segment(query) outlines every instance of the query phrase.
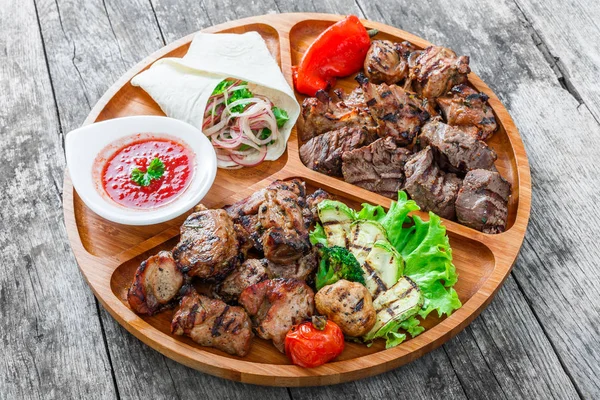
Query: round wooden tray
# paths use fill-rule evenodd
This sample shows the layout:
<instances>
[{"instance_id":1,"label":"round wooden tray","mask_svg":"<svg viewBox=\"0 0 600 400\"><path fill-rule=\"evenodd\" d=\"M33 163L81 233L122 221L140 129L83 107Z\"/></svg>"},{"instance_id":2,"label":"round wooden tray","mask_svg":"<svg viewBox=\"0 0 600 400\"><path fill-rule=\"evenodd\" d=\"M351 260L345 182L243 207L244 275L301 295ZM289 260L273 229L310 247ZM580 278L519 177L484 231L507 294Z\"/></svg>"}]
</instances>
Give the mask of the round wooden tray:
<instances>
[{"instance_id":1,"label":"round wooden tray","mask_svg":"<svg viewBox=\"0 0 600 400\"><path fill-rule=\"evenodd\" d=\"M129 309L125 296L139 262L160 250L172 248L177 239L179 228L185 216L165 223L144 227L124 226L104 220L86 207L73 189L69 176L65 173L64 192L64 214L70 242L83 275L101 303L120 324L145 343L168 357L195 369L224 378L255 384L278 386L301 386L334 384L379 374L409 362L438 347L466 327L491 300L510 271L522 244L529 217L531 190L529 165L520 136L510 116L497 97L474 73L469 74L470 85L487 94L501 128L488 143L498 154L497 169L513 186L507 231L498 235L488 235L445 220L459 277L455 287L464 306L448 318L440 319L432 313L422 324L427 328L424 333L394 348L386 350L380 340L370 347L348 342L344 352L336 361L317 368L305 369L293 365L267 341L255 337L250 355L244 358L235 357L211 348L202 347L187 338L171 335L169 330L172 313L168 311L152 317L140 317ZM288 151L279 160L240 170L219 170L215 183L203 202L207 207L216 208L239 200L276 179L300 178L306 181L309 191L321 187L354 207L364 202L389 206L390 200L337 179L310 170L303 165L298 156L299 143L294 129L288 144ZM230 22L209 28L203 31L241 33L254 30L261 34L291 85L291 65L297 64L303 52L320 32L343 16L300 13L259 16ZM183 57L194 35L190 35L159 50L134 67L109 89L89 114L84 124L130 115L163 115L156 103L142 90L130 85L130 79L158 59L164 57ZM362 21L368 29L379 29L379 37L398 41L407 40L422 49L431 43L398 29L370 21ZM350 77L339 82L337 86L349 90L357 85Z\"/></svg>"}]
</instances>

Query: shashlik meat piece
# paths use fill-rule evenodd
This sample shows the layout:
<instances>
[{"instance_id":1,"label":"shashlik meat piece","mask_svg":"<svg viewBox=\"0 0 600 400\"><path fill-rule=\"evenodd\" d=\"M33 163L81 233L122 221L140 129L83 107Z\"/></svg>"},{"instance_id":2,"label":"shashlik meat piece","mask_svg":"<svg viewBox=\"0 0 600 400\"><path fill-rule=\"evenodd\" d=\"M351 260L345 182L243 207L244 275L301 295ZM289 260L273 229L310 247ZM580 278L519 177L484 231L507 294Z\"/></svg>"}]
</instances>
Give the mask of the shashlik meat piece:
<instances>
[{"instance_id":1,"label":"shashlik meat piece","mask_svg":"<svg viewBox=\"0 0 600 400\"><path fill-rule=\"evenodd\" d=\"M252 285L269 278L266 267L267 263L267 260L252 259L248 259L241 264L231 273L217 286L215 291L219 297L228 302L236 301L243 290Z\"/></svg>"},{"instance_id":2,"label":"shashlik meat piece","mask_svg":"<svg viewBox=\"0 0 600 400\"><path fill-rule=\"evenodd\" d=\"M494 114L487 101L489 97L483 93L478 92L469 86L461 84L453 87L452 89L446 96L437 98L437 102L447 123L460 129L479 140L486 140L491 137L498 127Z\"/></svg>"},{"instance_id":3,"label":"shashlik meat piece","mask_svg":"<svg viewBox=\"0 0 600 400\"><path fill-rule=\"evenodd\" d=\"M316 270L318 265L316 250L313 247L313 250L292 263L286 264L279 264L266 260L267 264L267 270L271 278L279 278L294 279L306 281L310 274Z\"/></svg>"},{"instance_id":4,"label":"shashlik meat piece","mask_svg":"<svg viewBox=\"0 0 600 400\"><path fill-rule=\"evenodd\" d=\"M318 221L318 212L317 205L322 201L328 199L332 199L331 195L322 189L318 188L313 194L306 196L306 206L303 210L305 222L305 226L306 225L310 227L315 221Z\"/></svg>"},{"instance_id":5,"label":"shashlik meat piece","mask_svg":"<svg viewBox=\"0 0 600 400\"><path fill-rule=\"evenodd\" d=\"M511 185L499 173L491 171L478 169L468 172L464 180L463 185L458 194L456 202L456 212L457 218L460 223L486 233L492 233L492 234L504 232L506 226L508 214L508 201L511 191Z\"/></svg>"},{"instance_id":6,"label":"shashlik meat piece","mask_svg":"<svg viewBox=\"0 0 600 400\"><path fill-rule=\"evenodd\" d=\"M302 118L299 131L300 138L303 143L313 138L327 132L345 127L363 127L374 134L377 128L377 126L364 106L352 106L344 101L334 102L325 91L318 91L316 97L307 98L303 101L302 108ZM359 101L356 96L350 100L357 105ZM338 96L342 92L337 92Z\"/></svg>"},{"instance_id":7,"label":"shashlik meat piece","mask_svg":"<svg viewBox=\"0 0 600 400\"><path fill-rule=\"evenodd\" d=\"M342 153L367 145L373 141L369 136L366 130L359 127L344 127L315 137L311 139L300 147L300 157L303 163L309 168L322 173L333 176L342 176Z\"/></svg>"},{"instance_id":8,"label":"shashlik meat piece","mask_svg":"<svg viewBox=\"0 0 600 400\"><path fill-rule=\"evenodd\" d=\"M406 178L405 189L411 197L420 206L423 211L432 211L441 217L449 219L454 219L455 215L455 203L457 195L462 183L461 179L452 173L446 173L439 168L435 161L432 149L429 146L411 157L405 165L405 170Z\"/></svg>"},{"instance_id":9,"label":"shashlik meat piece","mask_svg":"<svg viewBox=\"0 0 600 400\"><path fill-rule=\"evenodd\" d=\"M179 242L173 250L173 256L180 270L188 275L211 281L221 281L243 260L248 249L250 242L241 228L236 227L226 211L221 209L211 210L204 209L189 216L182 225L180 230L181 234Z\"/></svg>"},{"instance_id":10,"label":"shashlik meat piece","mask_svg":"<svg viewBox=\"0 0 600 400\"><path fill-rule=\"evenodd\" d=\"M442 122L438 119L434 119L423 126L421 133L418 138L418 143L421 149L430 145L434 153L439 165L443 170L456 173L462 176L468 171L476 169L496 170L494 164L497 158L496 154L485 142L475 139L470 135L459 129L448 125Z\"/></svg>"},{"instance_id":11,"label":"shashlik meat piece","mask_svg":"<svg viewBox=\"0 0 600 400\"><path fill-rule=\"evenodd\" d=\"M347 281L342 279L331 285L325 286L315 294L315 300L316 308L318 312L334 322L340 327L344 335L352 337L360 337L368 333L374 325L376 321L376 313L373 303L372 296L365 286L359 283Z\"/></svg>"},{"instance_id":12,"label":"shashlik meat piece","mask_svg":"<svg viewBox=\"0 0 600 400\"><path fill-rule=\"evenodd\" d=\"M142 262L136 271L132 285L128 291L127 297L130 307L138 314L152 315L160 311L173 305L173 301L177 296L184 282L184 275L178 268L170 252L162 251Z\"/></svg>"},{"instance_id":13,"label":"shashlik meat piece","mask_svg":"<svg viewBox=\"0 0 600 400\"><path fill-rule=\"evenodd\" d=\"M199 344L203 346L213 347L233 355L244 356L249 353L253 335L251 320L242 307L230 306L218 299L211 299L192 290L182 298L179 308L173 318L171 325L171 333L178 335L186 335Z\"/></svg>"},{"instance_id":14,"label":"shashlik meat piece","mask_svg":"<svg viewBox=\"0 0 600 400\"><path fill-rule=\"evenodd\" d=\"M380 137L392 136L399 145L408 145L412 143L420 128L425 121L429 119L430 115L425 109L425 105L422 99L413 93L407 91L396 85L388 85L384 83L377 85L370 82L363 74L359 74L356 78L363 90L367 106L371 115L378 124L379 129L378 133Z\"/></svg>"},{"instance_id":15,"label":"shashlik meat piece","mask_svg":"<svg viewBox=\"0 0 600 400\"><path fill-rule=\"evenodd\" d=\"M409 42L396 43L386 40L373 40L365 59L364 66L365 74L372 83L379 83L394 84L406 78L408 71L408 55L416 49Z\"/></svg>"},{"instance_id":16,"label":"shashlik meat piece","mask_svg":"<svg viewBox=\"0 0 600 400\"><path fill-rule=\"evenodd\" d=\"M312 316L314 312L314 292L305 282L293 279L272 279L260 282L245 289L239 297L239 302L251 316L255 330L258 336L267 340L272 340L277 349L284 353L284 346L285 336L291 327Z\"/></svg>"},{"instance_id":17,"label":"shashlik meat piece","mask_svg":"<svg viewBox=\"0 0 600 400\"><path fill-rule=\"evenodd\" d=\"M346 94L340 89L334 89L333 92L339 101L343 102L346 106L360 108L365 109L367 108L366 103L362 89L359 85L353 89L350 94Z\"/></svg>"},{"instance_id":18,"label":"shashlik meat piece","mask_svg":"<svg viewBox=\"0 0 600 400\"><path fill-rule=\"evenodd\" d=\"M398 192L403 186L405 177L404 172L404 166L411 153L408 149L404 148L398 147L392 137L381 138L367 146L344 153L342 157L342 171L345 181L390 198L397 199Z\"/></svg>"},{"instance_id":19,"label":"shashlik meat piece","mask_svg":"<svg viewBox=\"0 0 600 400\"><path fill-rule=\"evenodd\" d=\"M416 59L410 61L409 76L406 82L405 88L411 87L424 98L429 99L433 99L445 95L453 86L467 82L467 76L470 71L468 56L462 56L458 57L453 51L447 48L438 46L430 46L421 52Z\"/></svg>"}]
</instances>

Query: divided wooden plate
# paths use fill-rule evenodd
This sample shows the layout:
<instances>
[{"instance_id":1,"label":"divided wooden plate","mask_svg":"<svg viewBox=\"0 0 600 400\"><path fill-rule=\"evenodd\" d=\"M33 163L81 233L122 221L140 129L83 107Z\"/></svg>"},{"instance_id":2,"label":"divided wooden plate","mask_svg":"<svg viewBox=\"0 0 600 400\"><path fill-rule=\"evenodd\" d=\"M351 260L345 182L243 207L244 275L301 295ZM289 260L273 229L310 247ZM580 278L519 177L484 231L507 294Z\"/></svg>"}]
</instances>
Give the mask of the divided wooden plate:
<instances>
[{"instance_id":1,"label":"divided wooden plate","mask_svg":"<svg viewBox=\"0 0 600 400\"><path fill-rule=\"evenodd\" d=\"M371 347L347 342L345 351L336 361L314 369L305 369L293 365L267 341L255 338L249 356L242 358L228 355L215 349L201 347L187 338L171 335L169 330L172 313L168 311L152 317L140 317L129 309L125 295L138 265L143 259L163 249L170 249L176 243L180 224L186 216L164 223L145 227L125 226L109 222L96 215L85 206L74 190L67 173L64 185L64 214L70 241L81 271L98 299L117 321L140 340L168 357L188 366L219 377L255 384L278 386L301 386L334 384L379 374L409 362L438 347L466 327L489 303L509 273L521 247L529 217L531 190L529 165L520 136L510 116L497 97L474 73L469 74L469 83L490 97L489 102L499 121L500 129L488 143L499 155L496 165L499 171L513 186L507 231L498 235L484 234L450 221L445 220L459 277L456 289L464 306L448 318L439 319L432 313L423 324L427 329L423 334L387 351L380 340ZM389 206L390 200L337 179L310 170L303 165L298 156L299 143L294 129L288 144L288 151L279 160L240 170L219 170L215 183L203 201L209 208L218 208L241 199L277 179L302 178L310 191L320 187L352 206L365 202ZM290 66L296 64L307 47L322 30L344 17L335 15L299 13L260 16L230 22L209 28L205 32L239 32L256 31L261 34L290 84L292 80ZM158 59L164 57L182 57L186 52L194 35L190 35L157 51L129 71L109 89L90 113L84 124L131 115L163 115L159 108L144 91L129 84L130 79ZM407 40L421 48L431 45L427 41L393 27L370 21L362 21L367 28L380 30L378 37L398 41ZM337 86L348 90L357 86L350 77L339 82Z\"/></svg>"}]
</instances>

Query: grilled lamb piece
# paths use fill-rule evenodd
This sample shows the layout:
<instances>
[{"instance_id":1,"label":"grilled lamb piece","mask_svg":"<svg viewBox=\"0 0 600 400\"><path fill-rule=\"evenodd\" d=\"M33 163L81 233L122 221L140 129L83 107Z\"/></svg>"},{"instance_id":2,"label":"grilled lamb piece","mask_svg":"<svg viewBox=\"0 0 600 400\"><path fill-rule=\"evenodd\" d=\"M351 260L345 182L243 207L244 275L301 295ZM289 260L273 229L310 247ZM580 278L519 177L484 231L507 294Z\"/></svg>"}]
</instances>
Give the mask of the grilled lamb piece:
<instances>
[{"instance_id":1,"label":"grilled lamb piece","mask_svg":"<svg viewBox=\"0 0 600 400\"><path fill-rule=\"evenodd\" d=\"M361 148L346 152L342 156L342 171L345 181L390 198L397 199L398 192L402 187L404 183L404 166L411 152L405 148L398 147L392 137L381 138L367 146Z\"/></svg>"},{"instance_id":2,"label":"grilled lamb piece","mask_svg":"<svg viewBox=\"0 0 600 400\"><path fill-rule=\"evenodd\" d=\"M421 149L429 145L434 151L435 155L440 167L447 171L456 173L462 176L468 171L476 169L496 170L494 164L497 158L496 154L485 142L475 139L470 135L459 129L445 124L438 119L434 119L423 126L421 133L418 138L418 143Z\"/></svg>"},{"instance_id":3,"label":"grilled lamb piece","mask_svg":"<svg viewBox=\"0 0 600 400\"><path fill-rule=\"evenodd\" d=\"M136 272L132 285L128 291L127 297L129 305L136 313L141 314L152 315L160 311L173 305L173 301L179 293L184 281L184 276L177 266L170 252L162 251L156 255L152 256L141 263Z\"/></svg>"},{"instance_id":4,"label":"grilled lamb piece","mask_svg":"<svg viewBox=\"0 0 600 400\"><path fill-rule=\"evenodd\" d=\"M267 263L267 260L249 259L237 267L233 272L226 277L224 281L217 286L215 291L219 297L226 301L236 301L243 290L252 285L269 278L266 267Z\"/></svg>"},{"instance_id":5,"label":"grilled lamb piece","mask_svg":"<svg viewBox=\"0 0 600 400\"><path fill-rule=\"evenodd\" d=\"M412 50L414 52L414 48L409 42L396 43L386 40L373 40L365 59L364 66L365 74L372 83L380 83L393 84L400 81L406 77L408 73L408 56Z\"/></svg>"},{"instance_id":6,"label":"grilled lamb piece","mask_svg":"<svg viewBox=\"0 0 600 400\"><path fill-rule=\"evenodd\" d=\"M405 85L405 89L411 87L424 98L433 99L442 96L448 92L453 86L467 82L467 76L470 71L468 56L462 56L458 57L452 50L438 46L430 46L421 52L417 58L411 61L409 76Z\"/></svg>"},{"instance_id":7,"label":"grilled lamb piece","mask_svg":"<svg viewBox=\"0 0 600 400\"><path fill-rule=\"evenodd\" d=\"M424 211L431 211L444 218L450 219L454 219L455 215L455 201L462 182L454 173L445 173L437 167L432 150L429 146L410 158L405 165L405 170L406 178L405 189L411 197Z\"/></svg>"},{"instance_id":8,"label":"grilled lamb piece","mask_svg":"<svg viewBox=\"0 0 600 400\"><path fill-rule=\"evenodd\" d=\"M346 106L358 108L367 109L366 103L362 89L360 86L356 87L347 95L340 89L334 89L333 92L339 101L343 102Z\"/></svg>"},{"instance_id":9,"label":"grilled lamb piece","mask_svg":"<svg viewBox=\"0 0 600 400\"><path fill-rule=\"evenodd\" d=\"M252 319L255 330L258 336L267 340L272 340L277 349L284 353L284 346L285 336L291 327L312 316L314 312L314 292L306 283L293 279L273 279L260 282L245 289L239 297L239 302L246 310Z\"/></svg>"},{"instance_id":10,"label":"grilled lamb piece","mask_svg":"<svg viewBox=\"0 0 600 400\"><path fill-rule=\"evenodd\" d=\"M467 85L458 85L453 87L450 93L443 97L437 98L437 102L447 123L460 129L469 134L476 139L481 140L486 140L491 137L498 127L495 117L491 108L487 102L488 96L475 90Z\"/></svg>"},{"instance_id":11,"label":"grilled lamb piece","mask_svg":"<svg viewBox=\"0 0 600 400\"><path fill-rule=\"evenodd\" d=\"M407 91L396 85L388 85L384 83L379 85L371 84L363 74L359 74L356 78L363 90L367 105L372 116L379 126L379 137L385 137L390 136L394 138L399 145L410 145L418 132L421 126L431 115L425 110L425 106L422 100L414 94Z\"/></svg>"},{"instance_id":12,"label":"grilled lamb piece","mask_svg":"<svg viewBox=\"0 0 600 400\"><path fill-rule=\"evenodd\" d=\"M457 218L460 223L486 233L492 233L492 234L504 232L506 226L508 214L508 201L511 191L511 185L499 173L486 170L479 169L468 172L465 178L461 189L456 200L456 212Z\"/></svg>"},{"instance_id":13,"label":"grilled lamb piece","mask_svg":"<svg viewBox=\"0 0 600 400\"><path fill-rule=\"evenodd\" d=\"M366 130L359 127L344 127L318 136L311 139L300 147L300 157L303 163L309 168L322 173L333 176L342 176L342 153L367 145L372 141Z\"/></svg>"},{"instance_id":14,"label":"grilled lamb piece","mask_svg":"<svg viewBox=\"0 0 600 400\"><path fill-rule=\"evenodd\" d=\"M300 258L291 264L278 264L267 260L267 271L272 278L278 278L295 279L303 281L306 281L310 274L315 271L318 265L318 261L316 251L314 248L313 250Z\"/></svg>"},{"instance_id":15,"label":"grilled lamb piece","mask_svg":"<svg viewBox=\"0 0 600 400\"><path fill-rule=\"evenodd\" d=\"M306 196L306 206L303 210L305 222L305 225L309 227L316 221L318 220L318 212L317 205L322 201L328 199L332 199L331 195L322 189L318 188L313 194Z\"/></svg>"},{"instance_id":16,"label":"grilled lamb piece","mask_svg":"<svg viewBox=\"0 0 600 400\"><path fill-rule=\"evenodd\" d=\"M192 291L181 300L180 307L174 316L171 325L171 333L178 335L186 335L196 342L203 346L213 347L233 355L245 357L249 352L253 335L251 321L243 308L229 305L219 299L212 299Z\"/></svg>"},{"instance_id":17,"label":"grilled lamb piece","mask_svg":"<svg viewBox=\"0 0 600 400\"><path fill-rule=\"evenodd\" d=\"M211 281L222 281L244 258L249 246L242 229L234 227L234 223L224 209L210 210L206 209L189 215L181 227L181 233L180 240L173 250L173 256L179 269L188 275Z\"/></svg>"},{"instance_id":18,"label":"grilled lamb piece","mask_svg":"<svg viewBox=\"0 0 600 400\"><path fill-rule=\"evenodd\" d=\"M345 127L363 127L374 134L377 126L364 106L353 106L343 101L335 102L331 99L327 93L323 91L318 91L316 97L305 99L302 104L302 118L299 131L300 138L303 143L313 138L327 132ZM360 100L356 94L350 99L353 105L359 104ZM339 97L341 92L337 92Z\"/></svg>"}]
</instances>

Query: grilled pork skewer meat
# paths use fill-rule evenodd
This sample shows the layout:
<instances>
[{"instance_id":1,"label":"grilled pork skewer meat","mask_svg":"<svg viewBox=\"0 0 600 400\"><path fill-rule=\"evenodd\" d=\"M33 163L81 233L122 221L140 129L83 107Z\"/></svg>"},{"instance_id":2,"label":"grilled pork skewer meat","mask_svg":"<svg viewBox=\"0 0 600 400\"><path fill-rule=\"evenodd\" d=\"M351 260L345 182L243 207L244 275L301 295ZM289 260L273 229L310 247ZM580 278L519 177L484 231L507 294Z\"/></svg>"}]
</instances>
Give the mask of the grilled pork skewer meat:
<instances>
[{"instance_id":1,"label":"grilled pork skewer meat","mask_svg":"<svg viewBox=\"0 0 600 400\"><path fill-rule=\"evenodd\" d=\"M132 285L128 291L127 297L130 307L138 314L152 315L160 311L173 305L173 301L177 296L184 282L184 276L177 267L171 253L166 251L162 251L142 262L136 271Z\"/></svg>"},{"instance_id":2,"label":"grilled pork skewer meat","mask_svg":"<svg viewBox=\"0 0 600 400\"><path fill-rule=\"evenodd\" d=\"M365 59L364 66L365 74L372 83L379 83L394 84L406 78L408 74L408 55L416 49L409 42L396 43L386 40L373 40Z\"/></svg>"},{"instance_id":3,"label":"grilled pork skewer meat","mask_svg":"<svg viewBox=\"0 0 600 400\"><path fill-rule=\"evenodd\" d=\"M291 327L312 316L314 312L314 293L310 287L302 281L291 279L273 279L260 282L245 289L240 296L239 302L251 316L256 333L260 337L267 340L272 340L274 345L279 351L284 352L284 346L285 336Z\"/></svg>"},{"instance_id":4,"label":"grilled pork skewer meat","mask_svg":"<svg viewBox=\"0 0 600 400\"><path fill-rule=\"evenodd\" d=\"M211 281L221 281L244 259L250 243L242 229L234 226L233 222L225 210L220 209L214 210L204 210L189 215L182 226L180 240L173 250L173 256L180 270L192 276Z\"/></svg>"},{"instance_id":5,"label":"grilled pork skewer meat","mask_svg":"<svg viewBox=\"0 0 600 400\"><path fill-rule=\"evenodd\" d=\"M413 88L418 94L427 99L433 99L445 95L453 86L467 82L467 76L470 71L468 56L462 56L458 57L453 51L447 48L438 46L430 46L418 54L414 59L410 60L409 76L405 84L405 88Z\"/></svg>"},{"instance_id":6,"label":"grilled pork skewer meat","mask_svg":"<svg viewBox=\"0 0 600 400\"><path fill-rule=\"evenodd\" d=\"M173 318L171 325L171 332L177 335L186 335L202 346L214 347L230 354L243 357L249 353L253 335L251 321L242 307L230 306L221 300L209 298L192 291L182 298L180 306Z\"/></svg>"},{"instance_id":7,"label":"grilled pork skewer meat","mask_svg":"<svg viewBox=\"0 0 600 400\"><path fill-rule=\"evenodd\" d=\"M305 281L309 278L310 274L316 270L318 265L318 260L315 248L313 250L300 258L293 263L289 264L279 264L266 260L268 274L272 278L278 278L295 279Z\"/></svg>"},{"instance_id":8,"label":"grilled pork skewer meat","mask_svg":"<svg viewBox=\"0 0 600 400\"><path fill-rule=\"evenodd\" d=\"M491 108L487 102L488 96L475 90L467 85L457 85L444 97L437 98L437 102L447 123L460 129L478 140L486 140L491 137L498 127L495 117Z\"/></svg>"},{"instance_id":9,"label":"grilled pork skewer meat","mask_svg":"<svg viewBox=\"0 0 600 400\"><path fill-rule=\"evenodd\" d=\"M452 173L446 173L437 166L432 149L427 147L410 158L405 165L406 181L405 188L412 199L416 201L423 211L432 211L441 217L449 219L454 219L455 215L455 203L458 192L462 184L462 180Z\"/></svg>"},{"instance_id":10,"label":"grilled pork skewer meat","mask_svg":"<svg viewBox=\"0 0 600 400\"><path fill-rule=\"evenodd\" d=\"M378 133L380 137L392 136L399 145L404 146L412 143L420 128L425 121L429 119L430 115L425 109L425 105L422 99L396 85L388 85L384 83L379 85L374 84L369 82L368 78L362 74L358 74L356 78L363 90L367 106L372 117L378 123L379 129Z\"/></svg>"},{"instance_id":11,"label":"grilled pork skewer meat","mask_svg":"<svg viewBox=\"0 0 600 400\"><path fill-rule=\"evenodd\" d=\"M485 142L475 139L470 135L459 129L445 124L438 119L434 119L423 126L421 133L418 138L418 143L421 148L430 146L434 152L439 165L443 169L449 172L453 172L463 176L466 172L476 169L496 170L494 164L497 158L496 154Z\"/></svg>"},{"instance_id":12,"label":"grilled pork skewer meat","mask_svg":"<svg viewBox=\"0 0 600 400\"><path fill-rule=\"evenodd\" d=\"M504 232L506 226L508 214L508 201L511 191L511 187L510 183L503 179L499 173L491 171L478 169L469 172L466 176L456 201L456 212L457 218L460 223L486 233L492 233L492 234Z\"/></svg>"},{"instance_id":13,"label":"grilled pork skewer meat","mask_svg":"<svg viewBox=\"0 0 600 400\"><path fill-rule=\"evenodd\" d=\"M243 290L252 285L267 279L269 278L267 267L267 260L252 259L248 259L241 264L234 270L217 286L215 291L219 297L228 302L236 301Z\"/></svg>"}]
</instances>

